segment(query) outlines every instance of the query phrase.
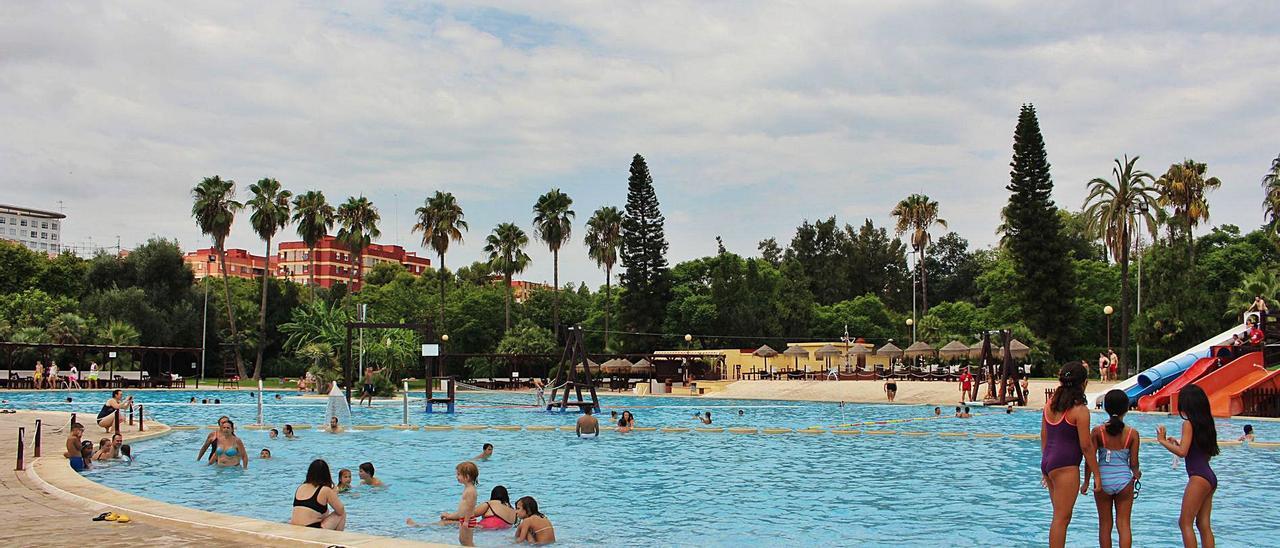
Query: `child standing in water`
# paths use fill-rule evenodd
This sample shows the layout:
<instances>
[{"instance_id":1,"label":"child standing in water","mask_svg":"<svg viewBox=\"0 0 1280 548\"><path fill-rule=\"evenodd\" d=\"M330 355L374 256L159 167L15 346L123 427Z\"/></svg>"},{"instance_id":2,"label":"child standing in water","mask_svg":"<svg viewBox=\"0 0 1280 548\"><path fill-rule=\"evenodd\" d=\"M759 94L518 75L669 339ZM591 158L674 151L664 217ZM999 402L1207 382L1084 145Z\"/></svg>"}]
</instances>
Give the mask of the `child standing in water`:
<instances>
[{"instance_id":1,"label":"child standing in water","mask_svg":"<svg viewBox=\"0 0 1280 548\"><path fill-rule=\"evenodd\" d=\"M1084 459L1090 473L1096 476L1098 467L1089 425L1090 417L1084 392L1087 381L1087 371L1083 363L1076 361L1062 366L1059 377L1060 384L1043 410L1041 437L1042 456L1041 467L1043 480L1050 493L1053 512L1048 545L1052 548L1065 548L1067 530L1081 486L1080 463ZM1102 490L1100 477L1094 477L1094 491Z\"/></svg>"},{"instance_id":2,"label":"child standing in water","mask_svg":"<svg viewBox=\"0 0 1280 548\"><path fill-rule=\"evenodd\" d=\"M441 524L445 525L455 522L459 523L459 544L466 546L474 546L473 538L474 534L473 530L472 515L477 503L478 494L476 488L479 473L478 468L473 462L467 461L457 465L455 469L455 476L458 483L465 486L456 512L452 513L445 512L440 515ZM410 518L406 520L406 524L413 527L420 525Z\"/></svg>"},{"instance_id":3,"label":"child standing in water","mask_svg":"<svg viewBox=\"0 0 1280 548\"><path fill-rule=\"evenodd\" d=\"M1113 517L1121 548L1132 547L1131 514L1133 504L1135 482L1141 478L1138 458L1140 439L1135 430L1125 425L1123 419L1129 408L1129 397L1122 390L1111 390L1104 395L1104 408L1109 416L1108 421L1093 430L1092 439L1097 448L1097 457L1102 488L1094 492L1100 521L1099 536L1099 548L1110 548ZM1085 471L1085 485L1081 490L1083 495L1089 479L1089 471Z\"/></svg>"},{"instance_id":4,"label":"child standing in water","mask_svg":"<svg viewBox=\"0 0 1280 548\"><path fill-rule=\"evenodd\" d=\"M1183 421L1180 438L1169 438L1163 425L1157 426L1157 441L1175 456L1185 459L1185 467L1189 478L1184 493L1179 522L1184 547L1191 548L1197 547L1195 532L1199 530L1201 543L1207 548L1214 548L1215 541L1210 522L1213 496L1217 486L1217 478L1209 464L1210 458L1219 454L1214 422L1207 394L1197 385L1188 385L1178 392L1178 408Z\"/></svg>"}]
</instances>

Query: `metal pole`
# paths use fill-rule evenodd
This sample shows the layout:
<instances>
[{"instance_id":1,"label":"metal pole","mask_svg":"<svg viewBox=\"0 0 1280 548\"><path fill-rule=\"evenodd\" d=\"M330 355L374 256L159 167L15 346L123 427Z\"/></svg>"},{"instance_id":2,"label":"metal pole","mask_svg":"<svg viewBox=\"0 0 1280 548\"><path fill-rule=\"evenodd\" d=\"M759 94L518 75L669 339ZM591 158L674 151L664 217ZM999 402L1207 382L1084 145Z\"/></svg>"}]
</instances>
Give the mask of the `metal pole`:
<instances>
[{"instance_id":1,"label":"metal pole","mask_svg":"<svg viewBox=\"0 0 1280 548\"><path fill-rule=\"evenodd\" d=\"M197 380L196 387L199 388L199 383L202 379L205 373L206 351L207 334L208 286L208 272L206 267L206 274L202 281L202 285L204 285L204 309L202 320L201 358L201 364L200 375Z\"/></svg>"},{"instance_id":2,"label":"metal pole","mask_svg":"<svg viewBox=\"0 0 1280 548\"><path fill-rule=\"evenodd\" d=\"M36 419L35 424L35 436L33 448L33 457L38 458L41 456L42 423L41 419Z\"/></svg>"},{"instance_id":3,"label":"metal pole","mask_svg":"<svg viewBox=\"0 0 1280 548\"><path fill-rule=\"evenodd\" d=\"M264 425L263 418L263 382L260 378L258 381L257 413L257 425Z\"/></svg>"},{"instance_id":4,"label":"metal pole","mask_svg":"<svg viewBox=\"0 0 1280 548\"><path fill-rule=\"evenodd\" d=\"M917 258L916 263L916 267L912 269L912 335L913 345L916 341L916 326L917 320L916 316L917 284L917 272L919 265L919 261Z\"/></svg>"},{"instance_id":5,"label":"metal pole","mask_svg":"<svg viewBox=\"0 0 1280 548\"><path fill-rule=\"evenodd\" d=\"M409 389L407 381L403 381L403 420L402 424L407 425L409 424Z\"/></svg>"},{"instance_id":6,"label":"metal pole","mask_svg":"<svg viewBox=\"0 0 1280 548\"><path fill-rule=\"evenodd\" d=\"M1142 255L1139 254L1138 259L1137 303L1137 315L1141 316L1142 294ZM1137 337L1134 337L1137 357L1135 372L1142 370L1141 361L1141 347L1140 342ZM1141 254L1141 234L1140 230L1137 237L1139 252Z\"/></svg>"},{"instance_id":7,"label":"metal pole","mask_svg":"<svg viewBox=\"0 0 1280 548\"><path fill-rule=\"evenodd\" d=\"M17 459L15 471L22 471L25 469L24 462L25 434L25 427L19 427L18 431L17 446Z\"/></svg>"},{"instance_id":8,"label":"metal pole","mask_svg":"<svg viewBox=\"0 0 1280 548\"><path fill-rule=\"evenodd\" d=\"M145 420L144 415L145 411L143 405L139 405L138 410L138 418L139 416L138 424L140 432L145 431Z\"/></svg>"}]
</instances>

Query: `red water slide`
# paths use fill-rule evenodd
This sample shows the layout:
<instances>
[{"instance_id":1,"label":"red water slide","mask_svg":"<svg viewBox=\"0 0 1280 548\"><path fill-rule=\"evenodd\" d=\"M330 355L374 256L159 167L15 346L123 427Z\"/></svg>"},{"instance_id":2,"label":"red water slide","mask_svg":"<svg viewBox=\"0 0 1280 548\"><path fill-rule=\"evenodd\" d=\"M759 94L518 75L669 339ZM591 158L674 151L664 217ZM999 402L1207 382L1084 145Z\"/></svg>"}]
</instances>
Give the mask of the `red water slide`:
<instances>
[{"instance_id":1,"label":"red water slide","mask_svg":"<svg viewBox=\"0 0 1280 548\"><path fill-rule=\"evenodd\" d=\"M1247 389L1267 378L1271 373L1263 365L1263 357L1261 352L1252 352L1237 359L1211 373L1205 375L1193 383L1203 389L1209 398L1212 414L1216 417L1230 417L1243 411L1243 403L1240 395ZM1176 394L1170 398L1170 409L1173 414L1178 414L1178 398Z\"/></svg>"},{"instance_id":2,"label":"red water slide","mask_svg":"<svg viewBox=\"0 0 1280 548\"><path fill-rule=\"evenodd\" d=\"M1156 392L1142 397L1138 401L1138 410L1143 411L1155 411L1168 405L1171 397L1185 386L1198 380L1211 370L1219 358L1213 357L1206 357L1199 359L1180 376L1167 384Z\"/></svg>"}]
</instances>

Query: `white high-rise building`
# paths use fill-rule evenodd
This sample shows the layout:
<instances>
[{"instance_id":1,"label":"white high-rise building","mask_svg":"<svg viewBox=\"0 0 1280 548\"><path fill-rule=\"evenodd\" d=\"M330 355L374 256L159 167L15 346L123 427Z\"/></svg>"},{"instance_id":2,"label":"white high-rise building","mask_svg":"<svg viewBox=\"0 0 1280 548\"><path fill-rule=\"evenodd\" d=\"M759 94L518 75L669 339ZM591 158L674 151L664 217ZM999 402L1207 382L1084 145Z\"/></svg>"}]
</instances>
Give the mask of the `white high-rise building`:
<instances>
[{"instance_id":1,"label":"white high-rise building","mask_svg":"<svg viewBox=\"0 0 1280 548\"><path fill-rule=\"evenodd\" d=\"M63 248L61 232L63 220L67 217L61 213L8 205L0 204L0 239L17 242L37 252L57 254L61 252Z\"/></svg>"}]
</instances>

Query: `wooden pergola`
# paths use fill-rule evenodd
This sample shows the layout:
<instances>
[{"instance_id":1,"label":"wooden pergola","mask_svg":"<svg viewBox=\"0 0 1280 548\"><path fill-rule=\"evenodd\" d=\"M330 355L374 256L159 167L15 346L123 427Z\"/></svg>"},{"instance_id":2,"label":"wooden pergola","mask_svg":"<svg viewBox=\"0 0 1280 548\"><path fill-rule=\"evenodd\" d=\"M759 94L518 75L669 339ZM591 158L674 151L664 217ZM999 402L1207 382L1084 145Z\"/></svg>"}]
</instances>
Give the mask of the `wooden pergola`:
<instances>
[{"instance_id":1,"label":"wooden pergola","mask_svg":"<svg viewBox=\"0 0 1280 548\"><path fill-rule=\"evenodd\" d=\"M144 365L148 356L157 356L159 363L165 365L164 371L172 373L174 356L189 354L198 360L202 350L197 347L178 347L156 346L78 344L74 343L46 343L0 342L0 352L5 356L8 372L5 383L13 379L14 354L24 351L34 351L48 362L53 351L60 350L69 352L76 356L77 361L83 363L85 354L95 353L105 355L113 352L120 354L125 353L138 358L139 363ZM114 360L108 360L109 370L107 382L114 382ZM157 367L157 373L161 373L161 368Z\"/></svg>"}]
</instances>

